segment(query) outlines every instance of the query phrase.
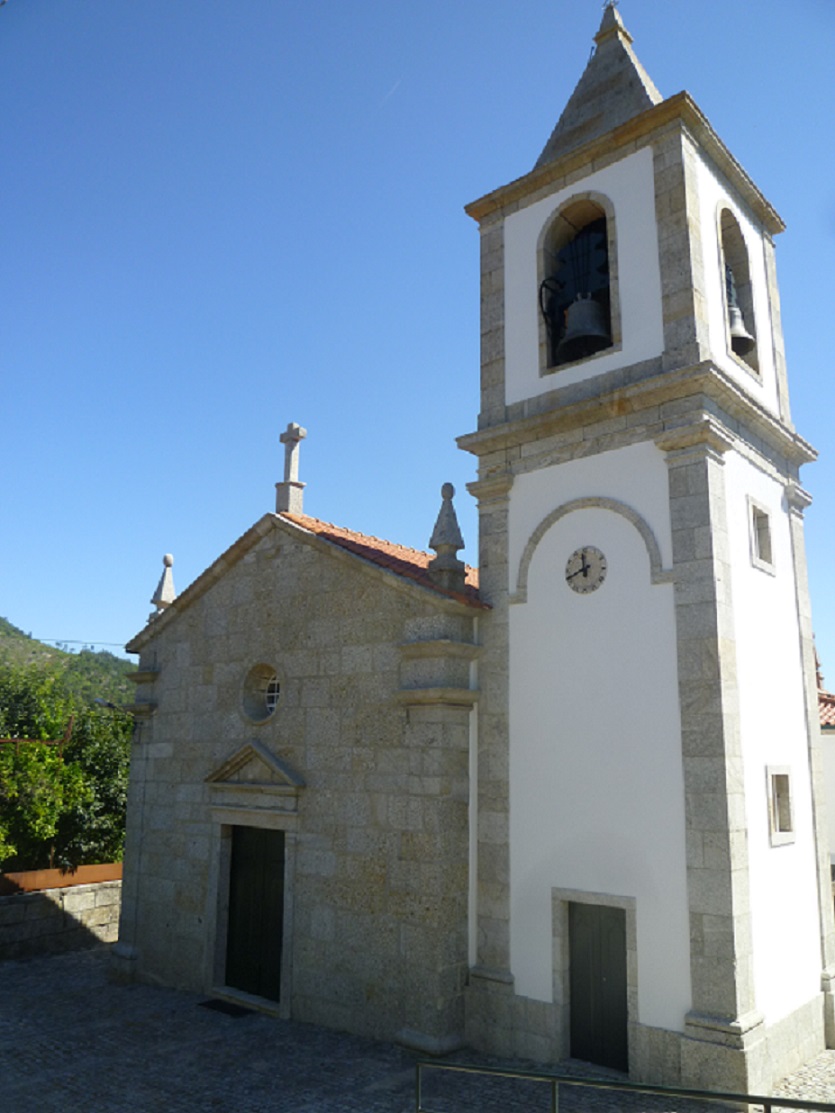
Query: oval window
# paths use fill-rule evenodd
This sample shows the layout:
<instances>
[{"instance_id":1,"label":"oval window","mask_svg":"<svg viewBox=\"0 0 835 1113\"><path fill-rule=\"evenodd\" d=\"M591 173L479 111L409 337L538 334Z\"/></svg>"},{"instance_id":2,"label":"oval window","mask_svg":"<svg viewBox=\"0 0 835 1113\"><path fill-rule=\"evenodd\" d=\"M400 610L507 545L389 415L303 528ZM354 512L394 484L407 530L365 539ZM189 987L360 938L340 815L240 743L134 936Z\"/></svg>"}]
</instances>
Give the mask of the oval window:
<instances>
[{"instance_id":1,"label":"oval window","mask_svg":"<svg viewBox=\"0 0 835 1113\"><path fill-rule=\"evenodd\" d=\"M254 722L263 722L274 713L280 698L280 685L276 671L272 666L260 664L253 667L248 673L244 683L243 698L244 713Z\"/></svg>"}]
</instances>

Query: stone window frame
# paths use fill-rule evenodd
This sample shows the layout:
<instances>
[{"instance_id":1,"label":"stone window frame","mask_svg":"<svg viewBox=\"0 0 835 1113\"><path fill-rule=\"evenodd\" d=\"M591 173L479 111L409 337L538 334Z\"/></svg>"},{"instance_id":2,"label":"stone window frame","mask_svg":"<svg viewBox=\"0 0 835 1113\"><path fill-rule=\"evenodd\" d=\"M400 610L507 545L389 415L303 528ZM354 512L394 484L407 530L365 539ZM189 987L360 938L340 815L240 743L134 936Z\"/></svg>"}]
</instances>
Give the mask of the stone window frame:
<instances>
[{"instance_id":1,"label":"stone window frame","mask_svg":"<svg viewBox=\"0 0 835 1113\"><path fill-rule=\"evenodd\" d=\"M537 297L542 282L548 276L550 269L546 264L546 258L551 254L553 249L549 241L553 242L556 227L560 220L568 221L567 212L576 207L581 207L587 217L580 226L580 230L595 219L606 218L609 277L610 325L612 344L599 352L581 359L556 365L549 363L549 343L548 328L537 303L536 310L538 331L539 375L544 377L621 350L622 346L622 332L619 293L619 268L618 261L615 206L608 195L592 190L578 192L561 202L550 214L541 227L537 242L537 277L536 281ZM588 210L591 205L599 211L590 216Z\"/></svg>"},{"instance_id":2,"label":"stone window frame","mask_svg":"<svg viewBox=\"0 0 835 1113\"><path fill-rule=\"evenodd\" d=\"M242 683L240 705L243 716L248 723L254 726L261 726L272 720L279 705L282 683L278 670L271 664L259 662L248 669Z\"/></svg>"},{"instance_id":3,"label":"stone window frame","mask_svg":"<svg viewBox=\"0 0 835 1113\"><path fill-rule=\"evenodd\" d=\"M772 526L772 514L768 508L752 497L748 495L747 508L751 563L756 568L771 575L776 575L774 556L774 542Z\"/></svg>"},{"instance_id":4,"label":"stone window frame","mask_svg":"<svg viewBox=\"0 0 835 1113\"><path fill-rule=\"evenodd\" d=\"M766 769L770 845L773 847L792 844L796 840L793 788L790 766L780 765L768 765Z\"/></svg>"},{"instance_id":5,"label":"stone window frame","mask_svg":"<svg viewBox=\"0 0 835 1113\"><path fill-rule=\"evenodd\" d=\"M759 342L756 316L754 306L749 252L739 219L727 200L723 199L717 206L716 221L720 285L722 296L726 351L730 358L759 381L761 377L759 358ZM727 264L734 273L738 302L746 326L756 342L750 353L742 356L733 351L730 333L729 307L725 291L726 287L725 268Z\"/></svg>"},{"instance_id":6,"label":"stone window frame","mask_svg":"<svg viewBox=\"0 0 835 1113\"><path fill-rule=\"evenodd\" d=\"M559 1056L564 1059L570 1057L570 959L569 936L569 904L578 903L622 909L625 913L627 993L627 1019L630 1057L633 1050L631 1036L639 1022L637 929L637 898L628 896L553 887L551 891L553 999L557 1015L557 1026L560 1041Z\"/></svg>"}]
</instances>

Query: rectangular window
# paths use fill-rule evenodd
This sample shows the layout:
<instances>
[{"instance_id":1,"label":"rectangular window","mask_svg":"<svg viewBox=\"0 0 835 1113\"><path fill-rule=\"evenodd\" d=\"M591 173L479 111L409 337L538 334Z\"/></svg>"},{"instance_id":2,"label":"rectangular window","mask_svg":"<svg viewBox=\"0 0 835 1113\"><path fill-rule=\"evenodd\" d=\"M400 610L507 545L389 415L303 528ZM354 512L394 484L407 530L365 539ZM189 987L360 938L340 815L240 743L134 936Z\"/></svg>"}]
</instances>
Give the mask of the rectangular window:
<instances>
[{"instance_id":1,"label":"rectangular window","mask_svg":"<svg viewBox=\"0 0 835 1113\"><path fill-rule=\"evenodd\" d=\"M770 519L769 513L762 507L749 499L751 555L754 566L766 571L774 572L774 565Z\"/></svg>"},{"instance_id":2,"label":"rectangular window","mask_svg":"<svg viewBox=\"0 0 835 1113\"><path fill-rule=\"evenodd\" d=\"M787 767L769 766L767 770L767 780L769 799L770 840L772 846L782 845L793 842L795 838L794 829L790 771Z\"/></svg>"}]
</instances>

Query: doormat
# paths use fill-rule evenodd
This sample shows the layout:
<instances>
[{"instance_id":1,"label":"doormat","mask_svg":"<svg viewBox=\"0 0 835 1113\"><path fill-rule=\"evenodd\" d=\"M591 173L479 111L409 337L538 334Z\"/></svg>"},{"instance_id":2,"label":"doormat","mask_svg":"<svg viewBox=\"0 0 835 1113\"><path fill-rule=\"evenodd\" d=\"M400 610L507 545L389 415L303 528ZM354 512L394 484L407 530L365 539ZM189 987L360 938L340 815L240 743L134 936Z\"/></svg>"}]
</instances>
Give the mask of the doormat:
<instances>
[{"instance_id":1,"label":"doormat","mask_svg":"<svg viewBox=\"0 0 835 1113\"><path fill-rule=\"evenodd\" d=\"M216 999L210 999L199 1003L200 1006L220 1012L233 1018L239 1018L253 1014L254 1010L224 1000Z\"/></svg>"}]
</instances>

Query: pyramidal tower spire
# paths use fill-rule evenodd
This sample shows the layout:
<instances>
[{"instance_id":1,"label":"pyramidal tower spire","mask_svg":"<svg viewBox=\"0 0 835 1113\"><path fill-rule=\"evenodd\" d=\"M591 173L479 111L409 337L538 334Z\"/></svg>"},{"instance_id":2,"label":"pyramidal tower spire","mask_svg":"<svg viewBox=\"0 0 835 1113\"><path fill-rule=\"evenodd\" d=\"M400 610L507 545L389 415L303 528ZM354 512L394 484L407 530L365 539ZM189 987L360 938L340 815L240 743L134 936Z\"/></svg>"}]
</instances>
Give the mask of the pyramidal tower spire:
<instances>
[{"instance_id":1,"label":"pyramidal tower spire","mask_svg":"<svg viewBox=\"0 0 835 1113\"><path fill-rule=\"evenodd\" d=\"M635 116L661 102L662 97L632 49L632 38L624 24L616 4L611 1L606 5L600 27L594 38L596 46L585 70L536 164L539 168L571 150L610 131Z\"/></svg>"}]
</instances>

